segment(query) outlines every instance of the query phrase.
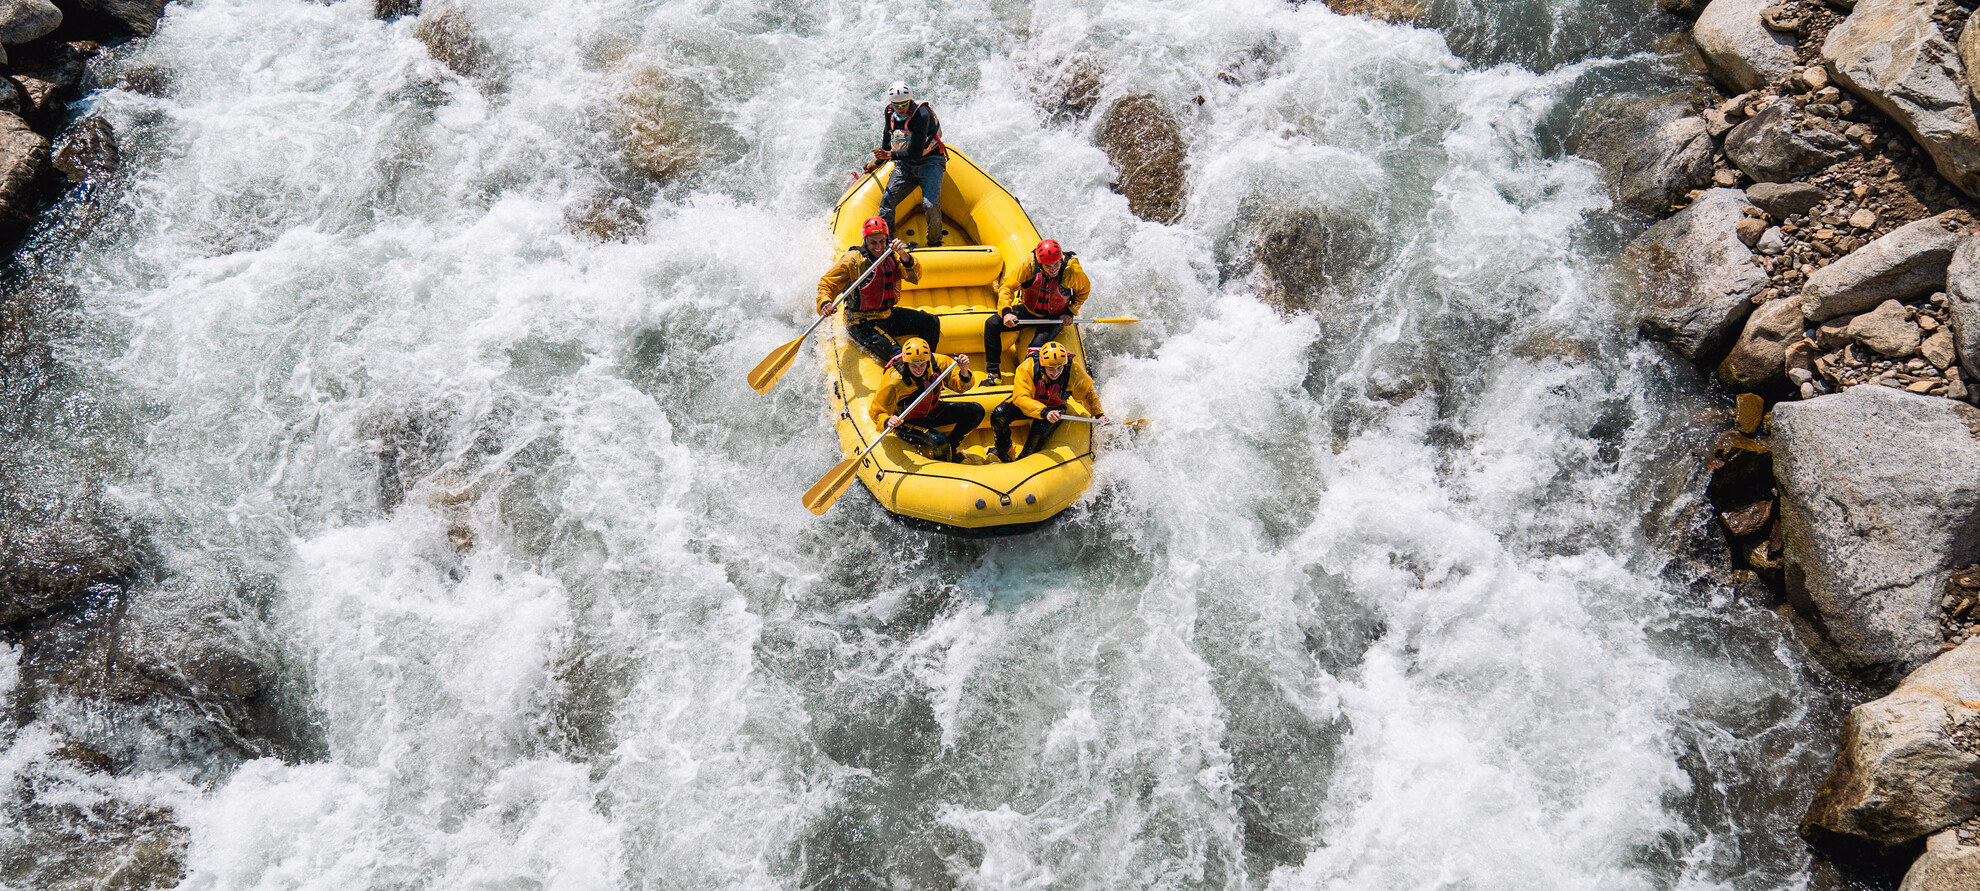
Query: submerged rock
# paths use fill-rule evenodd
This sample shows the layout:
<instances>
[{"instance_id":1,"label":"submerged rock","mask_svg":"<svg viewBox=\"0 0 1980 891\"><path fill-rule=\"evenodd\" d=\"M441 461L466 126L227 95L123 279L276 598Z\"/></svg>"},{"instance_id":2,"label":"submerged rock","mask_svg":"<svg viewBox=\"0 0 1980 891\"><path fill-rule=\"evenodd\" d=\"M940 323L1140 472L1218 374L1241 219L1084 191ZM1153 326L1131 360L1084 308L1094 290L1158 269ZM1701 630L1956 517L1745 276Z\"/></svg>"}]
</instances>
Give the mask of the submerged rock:
<instances>
[{"instance_id":1,"label":"submerged rock","mask_svg":"<svg viewBox=\"0 0 1980 891\"><path fill-rule=\"evenodd\" d=\"M1965 750L1954 737L1957 728L1980 719L1980 640L1957 647L1908 676L1889 696L1853 708L1845 720L1834 766L1800 825L1802 835L1818 845L1848 853L1889 855L1937 831L1972 816L1980 799L1980 754Z\"/></svg>"},{"instance_id":2,"label":"submerged rock","mask_svg":"<svg viewBox=\"0 0 1980 891\"><path fill-rule=\"evenodd\" d=\"M463 77L478 77L491 69L494 54L491 46L479 34L466 14L459 8L450 6L421 20L414 33L427 47L432 57Z\"/></svg>"},{"instance_id":3,"label":"submerged rock","mask_svg":"<svg viewBox=\"0 0 1980 891\"><path fill-rule=\"evenodd\" d=\"M1659 215L1691 191L1710 184L1715 146L1705 120L1691 113L1690 101L1682 96L1664 96L1638 101L1616 109L1575 152L1602 165L1620 204Z\"/></svg>"},{"instance_id":4,"label":"submerged rock","mask_svg":"<svg viewBox=\"0 0 1980 891\"><path fill-rule=\"evenodd\" d=\"M1774 0L1711 0L1693 25L1692 36L1710 72L1734 93L1754 90L1790 74L1796 63L1795 41L1792 37L1769 30L1761 23L1761 15Z\"/></svg>"},{"instance_id":5,"label":"submerged rock","mask_svg":"<svg viewBox=\"0 0 1980 891\"><path fill-rule=\"evenodd\" d=\"M1378 252L1381 237L1372 225L1357 215L1326 211L1302 210L1268 222L1258 237L1256 257L1270 284L1265 293L1267 301L1285 313L1314 309L1320 296L1343 287L1352 277L1370 269Z\"/></svg>"},{"instance_id":6,"label":"submerged rock","mask_svg":"<svg viewBox=\"0 0 1980 891\"><path fill-rule=\"evenodd\" d=\"M1939 651L1934 609L1941 587L1954 569L1980 560L1980 411L1952 400L1912 395L1882 386L1856 386L1837 395L1776 405L1773 421L1776 483L1780 493L1786 555L1785 592L1808 646L1832 669L1886 685L1930 660Z\"/></svg>"},{"instance_id":7,"label":"submerged rock","mask_svg":"<svg viewBox=\"0 0 1980 891\"><path fill-rule=\"evenodd\" d=\"M1641 324L1645 335L1668 343L1682 357L1696 363L1718 352L1737 331L1752 308L1751 298L1767 284L1768 276L1754 261L1752 251L1736 236L1735 227L1751 205L1737 189L1710 189L1684 210L1652 227L1626 252L1626 259L1643 278L1650 301Z\"/></svg>"},{"instance_id":8,"label":"submerged rock","mask_svg":"<svg viewBox=\"0 0 1980 891\"><path fill-rule=\"evenodd\" d=\"M49 491L28 485L0 504L0 624L9 624L57 610L83 596L93 586L125 578L134 571L140 558L135 535L126 520L90 493Z\"/></svg>"},{"instance_id":9,"label":"submerged rock","mask_svg":"<svg viewBox=\"0 0 1980 891\"><path fill-rule=\"evenodd\" d=\"M1933 0L1862 0L1848 17L1831 30L1820 52L1834 79L1896 121L1925 148L1946 180L1971 195L1980 195L1980 133L1964 81L1966 76L1956 48L1942 33L1934 17L1938 4Z\"/></svg>"},{"instance_id":10,"label":"submerged rock","mask_svg":"<svg viewBox=\"0 0 1980 891\"><path fill-rule=\"evenodd\" d=\"M1083 51L1070 54L1048 65L1035 69L1030 85L1035 103L1051 117L1064 121L1085 120L1098 103L1104 83L1104 69L1092 53Z\"/></svg>"},{"instance_id":11,"label":"submerged rock","mask_svg":"<svg viewBox=\"0 0 1980 891\"><path fill-rule=\"evenodd\" d=\"M1862 312L1891 299L1904 300L1940 290L1947 282L1947 269L1955 251L1968 237L1974 221L1962 211L1951 211L1902 226L1811 274L1802 289L1802 310L1811 320L1822 321L1844 314Z\"/></svg>"},{"instance_id":12,"label":"submerged rock","mask_svg":"<svg viewBox=\"0 0 1980 891\"><path fill-rule=\"evenodd\" d=\"M382 21L394 21L401 18L418 15L421 10L421 0L374 0L373 9L373 16Z\"/></svg>"},{"instance_id":13,"label":"submerged rock","mask_svg":"<svg viewBox=\"0 0 1980 891\"><path fill-rule=\"evenodd\" d=\"M1109 108L1099 130L1099 142L1116 172L1115 190L1127 197L1131 211L1140 219L1164 224L1176 222L1183 214L1187 171L1187 155L1179 124L1152 95L1139 95L1120 98Z\"/></svg>"},{"instance_id":14,"label":"submerged rock","mask_svg":"<svg viewBox=\"0 0 1980 891\"><path fill-rule=\"evenodd\" d=\"M1842 136L1823 129L1797 127L1791 118L1787 104L1776 102L1733 128L1725 137L1724 148L1728 160L1750 177L1761 183L1783 182L1816 172L1853 154L1852 144Z\"/></svg>"},{"instance_id":15,"label":"submerged rock","mask_svg":"<svg viewBox=\"0 0 1980 891\"><path fill-rule=\"evenodd\" d=\"M618 97L618 132L626 164L663 184L675 182L693 172L710 154L719 154L718 143L732 141L734 135L711 118L712 102L703 89L688 79L650 65L632 71Z\"/></svg>"}]
</instances>

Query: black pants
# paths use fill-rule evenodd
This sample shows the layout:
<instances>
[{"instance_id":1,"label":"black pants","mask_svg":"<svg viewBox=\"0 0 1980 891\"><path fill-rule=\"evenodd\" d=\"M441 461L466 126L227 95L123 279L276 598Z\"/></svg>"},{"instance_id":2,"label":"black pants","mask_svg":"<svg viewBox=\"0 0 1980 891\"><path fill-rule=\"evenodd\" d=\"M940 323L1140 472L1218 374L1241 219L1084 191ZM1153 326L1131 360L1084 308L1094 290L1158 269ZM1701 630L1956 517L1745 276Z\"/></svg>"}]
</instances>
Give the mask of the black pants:
<instances>
[{"instance_id":1,"label":"black pants","mask_svg":"<svg viewBox=\"0 0 1980 891\"><path fill-rule=\"evenodd\" d=\"M1029 418L1012 402L1006 401L995 408L990 417L995 437L996 452L999 457L1010 460L1039 451L1060 422L1031 419L1031 426L1024 450L1019 456L1010 454L1011 426L1016 421Z\"/></svg>"},{"instance_id":2,"label":"black pants","mask_svg":"<svg viewBox=\"0 0 1980 891\"><path fill-rule=\"evenodd\" d=\"M899 342L910 337L919 337L927 341L932 351L939 352L940 322L936 316L916 310L896 307L887 318L849 325L848 334L853 341L883 364L892 359L899 351Z\"/></svg>"},{"instance_id":3,"label":"black pants","mask_svg":"<svg viewBox=\"0 0 1980 891\"><path fill-rule=\"evenodd\" d=\"M1033 329L1029 348L1037 348L1056 339L1065 325L1028 325L1006 326L1000 312L991 315L985 322L984 337L986 361L985 372L994 375L999 373L1001 353L1001 334L1014 330ZM1057 317L1037 314L1020 304L1009 311L1020 319L1048 319ZM1025 343L1021 334L1018 340L1019 345ZM1017 359L1020 365L1024 357L1021 353Z\"/></svg>"},{"instance_id":4,"label":"black pants","mask_svg":"<svg viewBox=\"0 0 1980 891\"><path fill-rule=\"evenodd\" d=\"M904 421L897 431L897 435L907 442L923 448L930 457L940 461L956 461L956 445L984 420L984 408L973 402L939 401L933 411L917 419ZM941 432L941 428L949 428L947 433Z\"/></svg>"}]
</instances>

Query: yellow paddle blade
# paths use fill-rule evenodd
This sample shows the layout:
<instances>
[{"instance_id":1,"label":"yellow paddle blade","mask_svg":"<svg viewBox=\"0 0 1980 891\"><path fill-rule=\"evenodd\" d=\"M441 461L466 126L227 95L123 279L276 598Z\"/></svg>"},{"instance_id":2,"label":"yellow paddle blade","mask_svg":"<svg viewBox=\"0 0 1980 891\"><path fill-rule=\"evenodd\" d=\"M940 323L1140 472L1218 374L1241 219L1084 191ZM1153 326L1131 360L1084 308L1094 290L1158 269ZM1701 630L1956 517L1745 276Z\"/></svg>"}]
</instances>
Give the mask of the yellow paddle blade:
<instances>
[{"instance_id":1,"label":"yellow paddle blade","mask_svg":"<svg viewBox=\"0 0 1980 891\"><path fill-rule=\"evenodd\" d=\"M1137 418L1119 422L1121 427L1131 431L1140 431L1146 427L1149 419L1145 418Z\"/></svg>"},{"instance_id":2,"label":"yellow paddle blade","mask_svg":"<svg viewBox=\"0 0 1980 891\"><path fill-rule=\"evenodd\" d=\"M1098 323L1132 323L1142 321L1138 318L1134 317L1100 317L1086 320Z\"/></svg>"},{"instance_id":3,"label":"yellow paddle blade","mask_svg":"<svg viewBox=\"0 0 1980 891\"><path fill-rule=\"evenodd\" d=\"M856 471L860 458L852 458L840 462L814 484L803 496L803 505L815 515L824 515L847 490L856 477Z\"/></svg>"},{"instance_id":4,"label":"yellow paddle blade","mask_svg":"<svg viewBox=\"0 0 1980 891\"><path fill-rule=\"evenodd\" d=\"M770 352L748 375L747 380L750 386L759 394L766 394L781 378L791 366L805 338L801 336Z\"/></svg>"}]
</instances>

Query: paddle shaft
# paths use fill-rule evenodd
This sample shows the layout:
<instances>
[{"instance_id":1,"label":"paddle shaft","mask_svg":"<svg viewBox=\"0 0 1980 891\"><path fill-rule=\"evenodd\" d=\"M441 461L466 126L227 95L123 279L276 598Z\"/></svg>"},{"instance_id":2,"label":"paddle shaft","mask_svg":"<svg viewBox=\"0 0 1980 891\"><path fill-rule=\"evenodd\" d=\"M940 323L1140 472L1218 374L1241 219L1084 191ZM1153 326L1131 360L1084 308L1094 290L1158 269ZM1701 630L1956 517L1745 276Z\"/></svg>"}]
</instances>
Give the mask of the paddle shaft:
<instances>
[{"instance_id":1,"label":"paddle shaft","mask_svg":"<svg viewBox=\"0 0 1980 891\"><path fill-rule=\"evenodd\" d=\"M1071 320L1039 319L1019 319L1017 325L1046 325L1137 322L1141 320L1134 318L1076 318Z\"/></svg>"}]
</instances>

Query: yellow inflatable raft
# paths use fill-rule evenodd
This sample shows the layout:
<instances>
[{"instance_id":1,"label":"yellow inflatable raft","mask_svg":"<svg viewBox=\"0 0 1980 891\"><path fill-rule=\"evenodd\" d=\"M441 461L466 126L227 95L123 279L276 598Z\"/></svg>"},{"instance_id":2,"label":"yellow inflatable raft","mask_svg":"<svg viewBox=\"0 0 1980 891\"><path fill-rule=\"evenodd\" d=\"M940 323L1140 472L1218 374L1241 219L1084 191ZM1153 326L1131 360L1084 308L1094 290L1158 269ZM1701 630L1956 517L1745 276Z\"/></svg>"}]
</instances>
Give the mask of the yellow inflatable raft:
<instances>
[{"instance_id":1,"label":"yellow inflatable raft","mask_svg":"<svg viewBox=\"0 0 1980 891\"><path fill-rule=\"evenodd\" d=\"M858 468L857 477L881 506L912 525L973 537L1023 533L1059 515L1083 493L1090 483L1094 440L1092 425L1062 421L1042 449L1011 464L986 461L994 438L986 415L1010 395L1009 375L1023 357L1015 352L1019 334L1004 335L1003 386L981 386L983 325L995 308L997 284L1008 265L1022 263L1040 239L1035 228L1011 193L960 151L950 146L941 198L943 247L912 252L922 268L921 282L907 284L898 305L935 314L942 322L937 354L968 353L980 384L967 393L943 396L982 404L986 421L961 442L964 463L935 462L898 437L888 437ZM846 337L842 325L823 347L830 379L830 404L844 455L849 458L866 448L876 433L867 405L880 383L882 368ZM863 220L876 214L892 165L885 165L855 182L837 203L831 220L836 248L859 244ZM897 236L913 245L923 242L927 225L916 189L898 205ZM1066 326L1059 340L1083 358L1077 326ZM1013 424L1013 441L1021 447L1028 432L1027 421Z\"/></svg>"}]
</instances>

